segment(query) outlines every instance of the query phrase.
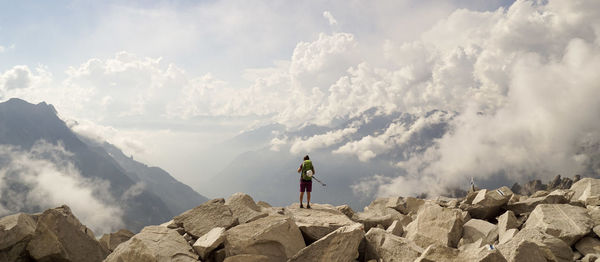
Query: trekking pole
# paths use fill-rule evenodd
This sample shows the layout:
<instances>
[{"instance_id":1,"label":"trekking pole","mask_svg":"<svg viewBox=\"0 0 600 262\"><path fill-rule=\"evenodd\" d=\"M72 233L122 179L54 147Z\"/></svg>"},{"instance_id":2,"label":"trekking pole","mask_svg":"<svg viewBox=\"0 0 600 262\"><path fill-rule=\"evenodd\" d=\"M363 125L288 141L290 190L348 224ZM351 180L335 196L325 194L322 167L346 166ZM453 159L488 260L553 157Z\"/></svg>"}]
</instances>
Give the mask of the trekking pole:
<instances>
[{"instance_id":1,"label":"trekking pole","mask_svg":"<svg viewBox=\"0 0 600 262\"><path fill-rule=\"evenodd\" d=\"M326 184L317 179L313 174L312 178L314 179L323 186L326 186Z\"/></svg>"}]
</instances>

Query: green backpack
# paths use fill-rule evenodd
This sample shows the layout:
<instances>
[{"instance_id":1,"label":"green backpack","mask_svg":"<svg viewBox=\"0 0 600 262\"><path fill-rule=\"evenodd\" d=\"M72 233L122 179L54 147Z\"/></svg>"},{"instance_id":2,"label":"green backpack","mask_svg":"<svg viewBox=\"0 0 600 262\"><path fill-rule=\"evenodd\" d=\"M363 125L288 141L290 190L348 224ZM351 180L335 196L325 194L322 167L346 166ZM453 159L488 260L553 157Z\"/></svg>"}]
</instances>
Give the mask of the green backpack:
<instances>
[{"instance_id":1,"label":"green backpack","mask_svg":"<svg viewBox=\"0 0 600 262\"><path fill-rule=\"evenodd\" d=\"M311 160L306 160L303 162L302 169L302 179L308 181L312 180L313 179L306 174L306 173L308 170L312 170L313 166Z\"/></svg>"}]
</instances>

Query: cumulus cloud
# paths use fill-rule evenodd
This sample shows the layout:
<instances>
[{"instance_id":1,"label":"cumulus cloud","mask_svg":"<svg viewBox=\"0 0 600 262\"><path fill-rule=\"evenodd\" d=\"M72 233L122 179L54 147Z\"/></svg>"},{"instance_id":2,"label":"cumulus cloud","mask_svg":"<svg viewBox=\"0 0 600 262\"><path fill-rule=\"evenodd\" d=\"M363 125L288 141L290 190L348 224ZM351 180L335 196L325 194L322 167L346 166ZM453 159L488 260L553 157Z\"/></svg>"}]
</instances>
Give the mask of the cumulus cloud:
<instances>
[{"instance_id":1,"label":"cumulus cloud","mask_svg":"<svg viewBox=\"0 0 600 262\"><path fill-rule=\"evenodd\" d=\"M380 187L380 194L415 194L426 192L434 195L443 193L448 186L466 186L469 176L483 182L504 177L510 181L520 181L532 178L548 179L557 174L570 175L580 173L597 174L598 170L591 169L599 159L588 149L600 143L600 125L595 119L600 112L600 107L598 102L600 77L592 71L600 65L599 31L600 23L597 3L582 1L565 2L557 1L540 2L528 1L517 1L509 9L492 12L457 11L446 20L442 21L424 36L425 41L441 53L451 53L455 50L464 50L464 62L447 64L463 64L463 70L449 74L447 79L442 73L439 83L447 91L458 85L449 80L450 75L459 81L460 86L472 83L464 92L454 93L462 105L455 107L450 103L445 104L461 113L452 123L452 130L425 152L399 164L408 174ZM429 86L435 87L435 77ZM443 72L434 70L433 76ZM425 185L418 188L412 185Z\"/></svg>"},{"instance_id":2,"label":"cumulus cloud","mask_svg":"<svg viewBox=\"0 0 600 262\"><path fill-rule=\"evenodd\" d=\"M447 122L451 119L452 115L441 111L437 111L432 114L418 118L414 123L391 123L383 133L378 135L368 135L356 141L350 141L333 151L334 154L342 154L355 155L361 161L366 162L376 157L381 154L385 154L395 148L399 148L406 144L416 134L433 125Z\"/></svg>"},{"instance_id":3,"label":"cumulus cloud","mask_svg":"<svg viewBox=\"0 0 600 262\"><path fill-rule=\"evenodd\" d=\"M67 151L60 145L55 145L40 141L35 144L31 149L26 151L7 145L0 145L0 163L2 163L0 170L0 216L18 212L36 212L65 204L69 205L76 216L97 234L111 232L123 227L122 217L123 211L120 207L113 205L114 200L109 198L108 183L104 181L82 177L79 172L70 161L71 153Z\"/></svg>"},{"instance_id":4,"label":"cumulus cloud","mask_svg":"<svg viewBox=\"0 0 600 262\"><path fill-rule=\"evenodd\" d=\"M318 149L325 148L341 142L350 135L357 132L358 128L354 127L347 128L328 132L323 134L316 135L305 139L301 138L297 139L292 145L290 149L290 153L295 154L304 153L308 154L308 153Z\"/></svg>"},{"instance_id":5,"label":"cumulus cloud","mask_svg":"<svg viewBox=\"0 0 600 262\"><path fill-rule=\"evenodd\" d=\"M41 67L36 68L35 73L27 66L23 65L19 65L11 68L0 74L0 99L3 95L6 96L10 92L14 90L21 89L26 89L43 85L51 81L51 74L47 72L45 68Z\"/></svg>"}]
</instances>

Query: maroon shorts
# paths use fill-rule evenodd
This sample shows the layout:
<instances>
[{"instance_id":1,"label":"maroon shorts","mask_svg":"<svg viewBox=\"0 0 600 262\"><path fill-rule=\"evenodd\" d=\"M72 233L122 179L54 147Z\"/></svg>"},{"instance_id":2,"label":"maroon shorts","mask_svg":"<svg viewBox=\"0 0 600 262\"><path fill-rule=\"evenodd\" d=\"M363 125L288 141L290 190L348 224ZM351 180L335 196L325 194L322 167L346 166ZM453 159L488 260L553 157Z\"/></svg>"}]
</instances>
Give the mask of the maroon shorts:
<instances>
[{"instance_id":1,"label":"maroon shorts","mask_svg":"<svg viewBox=\"0 0 600 262\"><path fill-rule=\"evenodd\" d=\"M307 181L300 179L300 192L312 192L312 181Z\"/></svg>"}]
</instances>

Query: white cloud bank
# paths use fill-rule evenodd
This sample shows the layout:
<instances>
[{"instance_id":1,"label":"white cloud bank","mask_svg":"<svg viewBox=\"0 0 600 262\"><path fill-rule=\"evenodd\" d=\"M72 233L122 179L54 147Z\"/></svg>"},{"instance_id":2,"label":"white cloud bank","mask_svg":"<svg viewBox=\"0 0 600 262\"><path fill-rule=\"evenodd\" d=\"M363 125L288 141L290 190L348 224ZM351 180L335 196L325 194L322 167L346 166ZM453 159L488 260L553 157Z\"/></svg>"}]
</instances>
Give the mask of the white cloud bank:
<instances>
[{"instance_id":1,"label":"white cloud bank","mask_svg":"<svg viewBox=\"0 0 600 262\"><path fill-rule=\"evenodd\" d=\"M43 210L56 207L65 204L70 206L74 214L79 218L81 222L89 227L98 235L115 231L123 227L122 219L123 211L120 207L109 204L115 201L109 198L108 183L101 181L82 177L68 158L73 155L67 151L60 145L54 145L43 142L37 142L30 150L25 151L6 145L0 145L0 207L0 216L22 211L31 212L39 209Z\"/></svg>"},{"instance_id":2,"label":"white cloud bank","mask_svg":"<svg viewBox=\"0 0 600 262\"><path fill-rule=\"evenodd\" d=\"M432 80L425 89L441 87L440 92L452 96L438 96L439 106L456 104L460 114L452 123L452 130L437 142L435 146L399 165L408 171L409 175L379 186L379 194L415 194L427 192L433 195L443 193L446 187L465 186L470 176L482 182L495 176L503 176L515 182L533 178L548 179L557 174L570 175L589 171L599 174L600 170L588 170L599 160L591 148L600 144L600 123L597 118L600 112L600 76L595 72L600 66L600 3L593 1L551 1L545 2L517 1L506 11L487 12L457 11L424 35L424 46L433 46L436 52L449 55L450 60L442 59L434 62ZM425 91L420 96L432 94ZM441 66L448 69L435 70Z\"/></svg>"}]
</instances>

